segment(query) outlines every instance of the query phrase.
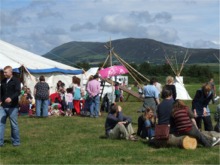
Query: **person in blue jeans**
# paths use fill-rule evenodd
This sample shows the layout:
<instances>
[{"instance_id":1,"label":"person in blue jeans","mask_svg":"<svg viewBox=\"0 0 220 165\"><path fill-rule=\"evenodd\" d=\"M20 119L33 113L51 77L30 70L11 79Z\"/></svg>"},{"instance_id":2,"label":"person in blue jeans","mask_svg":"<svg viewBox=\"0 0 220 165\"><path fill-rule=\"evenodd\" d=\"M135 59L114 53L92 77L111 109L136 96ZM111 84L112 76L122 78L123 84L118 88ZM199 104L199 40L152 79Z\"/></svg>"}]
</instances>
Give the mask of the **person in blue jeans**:
<instances>
[{"instance_id":1,"label":"person in blue jeans","mask_svg":"<svg viewBox=\"0 0 220 165\"><path fill-rule=\"evenodd\" d=\"M149 108L146 108L143 114L144 115L141 115L138 119L138 128L137 135L143 138L150 139L152 139L155 135L154 124L155 126L154 116L154 112L151 108L147 107Z\"/></svg>"},{"instance_id":2,"label":"person in blue jeans","mask_svg":"<svg viewBox=\"0 0 220 165\"><path fill-rule=\"evenodd\" d=\"M99 117L99 113L100 97L99 95L100 91L100 86L99 77L96 73L96 75L94 75L93 80L92 80L87 83L87 87L86 88L88 89L86 89L90 98L89 100L90 110L90 117L94 117L97 118Z\"/></svg>"},{"instance_id":3,"label":"person in blue jeans","mask_svg":"<svg viewBox=\"0 0 220 165\"><path fill-rule=\"evenodd\" d=\"M36 117L42 117L40 116L47 117L48 117L48 113L49 97L50 94L49 89L49 85L45 82L45 78L44 76L40 76L39 80L40 80L35 86L34 91L36 102ZM42 109L42 113L41 111Z\"/></svg>"},{"instance_id":4,"label":"person in blue jeans","mask_svg":"<svg viewBox=\"0 0 220 165\"><path fill-rule=\"evenodd\" d=\"M15 146L19 146L20 144L20 139L18 123L17 119L18 117L18 98L20 94L21 90L20 84L19 80L15 77L13 76L12 67L10 66L6 66L4 69L4 74L5 78L1 81L0 100L0 146L1 148L4 144L4 135L5 131L6 119L9 118L11 127L11 135L12 145Z\"/></svg>"}]
</instances>

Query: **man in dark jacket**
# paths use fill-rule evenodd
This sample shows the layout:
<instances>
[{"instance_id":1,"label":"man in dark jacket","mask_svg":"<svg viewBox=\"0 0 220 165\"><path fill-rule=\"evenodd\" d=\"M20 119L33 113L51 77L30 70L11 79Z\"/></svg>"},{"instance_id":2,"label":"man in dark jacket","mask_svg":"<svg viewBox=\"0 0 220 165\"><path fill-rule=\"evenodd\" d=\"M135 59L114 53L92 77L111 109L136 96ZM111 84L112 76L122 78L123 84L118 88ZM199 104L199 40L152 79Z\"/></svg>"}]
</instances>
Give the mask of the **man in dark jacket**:
<instances>
[{"instance_id":1,"label":"man in dark jacket","mask_svg":"<svg viewBox=\"0 0 220 165\"><path fill-rule=\"evenodd\" d=\"M18 116L18 98L20 94L21 89L19 80L17 78L13 77L12 68L11 66L7 66L4 68L4 72L5 80L4 78L1 82L1 98L0 105L1 103L0 110L0 146L3 146L4 144L4 136L6 121L6 120L8 116L10 121L11 127L11 137L13 146L19 146L20 144L20 138L18 124L17 120Z\"/></svg>"},{"instance_id":2,"label":"man in dark jacket","mask_svg":"<svg viewBox=\"0 0 220 165\"><path fill-rule=\"evenodd\" d=\"M211 86L207 83L202 86L202 89L197 90L195 95L192 101L192 109L196 118L196 123L199 129L201 130L202 126L202 119L204 123L204 127L205 131L213 131L213 127L211 117L210 110L208 105L213 96L213 94L211 90Z\"/></svg>"},{"instance_id":3,"label":"man in dark jacket","mask_svg":"<svg viewBox=\"0 0 220 165\"><path fill-rule=\"evenodd\" d=\"M123 139L132 140L134 141L138 139L136 137L132 135L134 132L131 123L132 121L130 117L123 116L122 112L122 108L114 103L115 104L112 104L110 108L110 112L107 117L106 119L105 126L106 134L109 138L114 139Z\"/></svg>"}]
</instances>

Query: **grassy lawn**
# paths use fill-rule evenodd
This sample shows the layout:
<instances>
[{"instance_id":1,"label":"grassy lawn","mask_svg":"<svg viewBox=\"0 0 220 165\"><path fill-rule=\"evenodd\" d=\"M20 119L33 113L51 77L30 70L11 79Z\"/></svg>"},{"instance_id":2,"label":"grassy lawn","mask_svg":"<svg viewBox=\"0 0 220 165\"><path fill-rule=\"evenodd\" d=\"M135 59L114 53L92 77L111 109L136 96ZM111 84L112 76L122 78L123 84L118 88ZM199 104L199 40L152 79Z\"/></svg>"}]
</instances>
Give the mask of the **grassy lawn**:
<instances>
[{"instance_id":1,"label":"grassy lawn","mask_svg":"<svg viewBox=\"0 0 220 165\"><path fill-rule=\"evenodd\" d=\"M186 150L178 148L164 148L156 149L149 146L145 140L140 140L136 142L121 140L112 140L101 138L104 134L104 124L107 113L103 113L101 117L97 119L73 116L74 117L50 117L46 119L40 118L40 119L24 117L19 116L19 122L21 141L21 147L12 147L10 139L10 128L9 121L7 121L7 126L5 134L5 146L0 149L0 164L220 164L219 146L211 148L205 148L200 146L195 150ZM137 129L137 119L140 114L136 111L142 106L142 102L137 102L135 98L129 97L130 102L120 103L123 108L124 114L131 116L134 122L133 125L135 132ZM191 97L193 97L196 90L201 85L190 85L186 87L189 92ZM213 115L216 109L216 105L209 104ZM187 101L186 103L191 106L191 102Z\"/></svg>"}]
</instances>

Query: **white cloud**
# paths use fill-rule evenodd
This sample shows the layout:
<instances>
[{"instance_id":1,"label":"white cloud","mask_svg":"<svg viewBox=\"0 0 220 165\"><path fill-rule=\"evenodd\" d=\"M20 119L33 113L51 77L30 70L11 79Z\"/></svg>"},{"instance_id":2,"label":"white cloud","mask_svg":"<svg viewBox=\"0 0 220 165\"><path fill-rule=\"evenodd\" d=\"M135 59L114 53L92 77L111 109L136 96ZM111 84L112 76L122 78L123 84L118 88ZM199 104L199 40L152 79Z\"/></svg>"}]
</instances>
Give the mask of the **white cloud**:
<instances>
[{"instance_id":1,"label":"white cloud","mask_svg":"<svg viewBox=\"0 0 220 165\"><path fill-rule=\"evenodd\" d=\"M130 37L145 38L149 38L164 42L166 43L205 48L209 47L218 48L219 44L219 0L214 0L210 1L206 0L123 0L90 0L86 1L78 0L67 0L63 1L45 0L22 1L6 0L1 0L0 24L1 22L0 31L1 35L0 38L13 44L23 46L21 47L38 54L44 54L54 47L67 42L76 40L81 41L106 41L110 38L115 39Z\"/></svg>"},{"instance_id":2,"label":"white cloud","mask_svg":"<svg viewBox=\"0 0 220 165\"><path fill-rule=\"evenodd\" d=\"M73 31L77 31L88 30L92 30L96 28L96 25L92 24L94 23L88 22L84 24L75 24L71 26L70 30Z\"/></svg>"}]
</instances>

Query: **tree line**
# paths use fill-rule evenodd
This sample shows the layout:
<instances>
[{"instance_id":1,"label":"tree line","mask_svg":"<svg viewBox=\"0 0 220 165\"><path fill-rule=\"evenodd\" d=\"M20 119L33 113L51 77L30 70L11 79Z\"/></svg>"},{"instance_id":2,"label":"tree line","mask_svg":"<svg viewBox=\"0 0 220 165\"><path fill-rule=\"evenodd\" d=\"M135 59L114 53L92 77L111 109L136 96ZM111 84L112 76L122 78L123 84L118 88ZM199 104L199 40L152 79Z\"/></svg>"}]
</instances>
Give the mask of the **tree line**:
<instances>
[{"instance_id":1,"label":"tree line","mask_svg":"<svg viewBox=\"0 0 220 165\"><path fill-rule=\"evenodd\" d=\"M207 66L201 65L192 64L190 65L186 65L180 75L183 76L184 76L184 81L193 82L195 82L194 83L207 81L208 79L213 78L220 73L218 72L220 71L213 71L213 70L210 66L206 65ZM152 64L145 62L144 62L140 64L132 63L128 64L130 65L136 70L142 74L147 77L153 77L151 76L159 77L163 77L163 78L169 75L174 76L176 76L175 75L171 68L169 64L160 64L162 65L156 64ZM91 66L89 63L83 62L81 63L77 63L77 66L82 68L86 71L90 68L95 66ZM104 64L103 63L101 63L97 65L100 67Z\"/></svg>"}]
</instances>

